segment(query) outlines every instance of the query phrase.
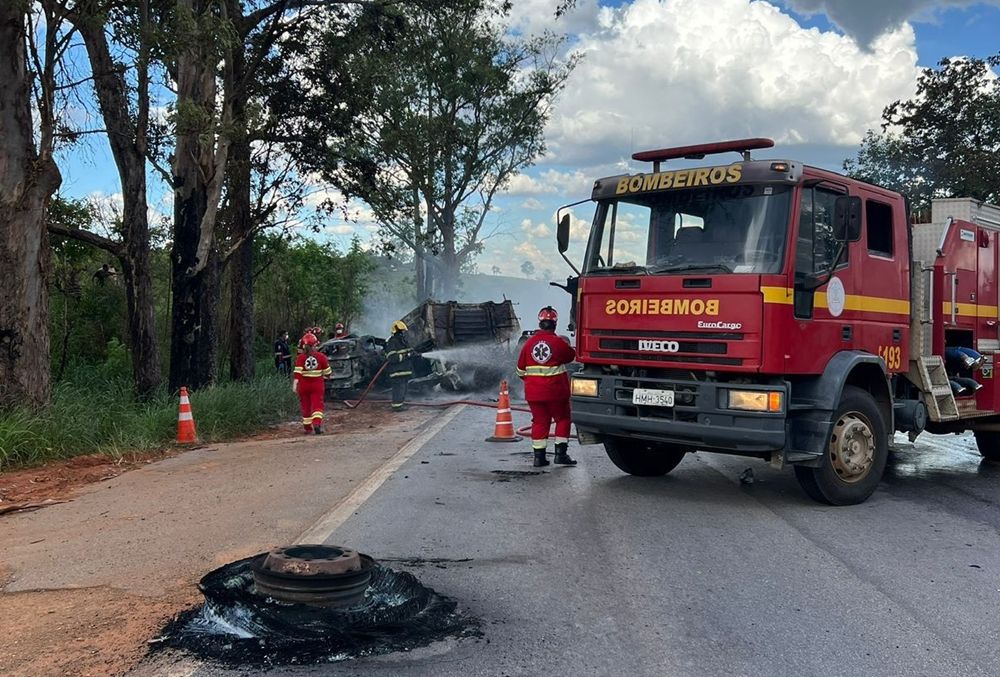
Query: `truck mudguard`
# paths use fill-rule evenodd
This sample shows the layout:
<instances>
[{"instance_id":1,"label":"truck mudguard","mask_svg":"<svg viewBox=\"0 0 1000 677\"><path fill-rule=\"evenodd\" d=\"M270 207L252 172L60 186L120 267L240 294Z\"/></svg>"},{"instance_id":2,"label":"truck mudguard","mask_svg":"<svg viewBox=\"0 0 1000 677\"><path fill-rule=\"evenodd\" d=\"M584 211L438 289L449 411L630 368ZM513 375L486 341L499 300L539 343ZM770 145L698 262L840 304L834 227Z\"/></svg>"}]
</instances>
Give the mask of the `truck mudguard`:
<instances>
[{"instance_id":1,"label":"truck mudguard","mask_svg":"<svg viewBox=\"0 0 1000 677\"><path fill-rule=\"evenodd\" d=\"M889 403L888 409L890 420L885 421L887 430L893 430L891 399L883 362L878 356L859 351L844 351L837 354L830 360L821 376L792 383L790 398L786 460L792 463L800 463L804 465L818 465L827 443L833 423L831 419L851 374L859 367L871 372L877 371L881 376L872 389L877 400Z\"/></svg>"}]
</instances>

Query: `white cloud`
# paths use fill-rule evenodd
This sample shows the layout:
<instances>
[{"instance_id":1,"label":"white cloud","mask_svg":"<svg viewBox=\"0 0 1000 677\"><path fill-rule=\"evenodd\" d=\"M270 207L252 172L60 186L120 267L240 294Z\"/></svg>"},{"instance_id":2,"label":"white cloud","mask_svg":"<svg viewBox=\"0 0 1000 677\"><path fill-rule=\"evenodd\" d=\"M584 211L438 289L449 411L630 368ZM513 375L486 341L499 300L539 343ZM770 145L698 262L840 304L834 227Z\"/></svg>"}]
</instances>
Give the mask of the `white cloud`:
<instances>
[{"instance_id":1,"label":"white cloud","mask_svg":"<svg viewBox=\"0 0 1000 677\"><path fill-rule=\"evenodd\" d=\"M589 176L582 171L563 172L553 169L549 169L539 173L535 177L524 173L516 175L510 180L504 192L508 195L515 196L570 195L589 195L595 177Z\"/></svg>"},{"instance_id":2,"label":"white cloud","mask_svg":"<svg viewBox=\"0 0 1000 677\"><path fill-rule=\"evenodd\" d=\"M355 230L354 226L347 224L341 224L337 225L329 226L326 229L328 232L339 235L349 235L354 234Z\"/></svg>"},{"instance_id":3,"label":"white cloud","mask_svg":"<svg viewBox=\"0 0 1000 677\"><path fill-rule=\"evenodd\" d=\"M549 237L552 233L551 227L544 223L535 223L530 219L524 219L521 224L521 231L530 235L531 237L544 238Z\"/></svg>"},{"instance_id":4,"label":"white cloud","mask_svg":"<svg viewBox=\"0 0 1000 677\"><path fill-rule=\"evenodd\" d=\"M567 166L591 166L625 160L636 150L731 138L770 135L781 144L856 145L867 129L877 126L882 109L888 102L913 95L917 72L914 32L906 24L878 38L867 53L851 39L836 33L804 28L769 2L745 0L636 0L619 8L602 7L596 23L573 45L586 55L558 100L546 134L551 153L545 162ZM525 195L549 191L544 175L511 188Z\"/></svg>"},{"instance_id":5,"label":"white cloud","mask_svg":"<svg viewBox=\"0 0 1000 677\"><path fill-rule=\"evenodd\" d=\"M544 208L544 204L535 198L528 198L519 205L523 209L535 211L540 210ZM501 211L500 208L496 207L493 209L496 211Z\"/></svg>"},{"instance_id":6,"label":"white cloud","mask_svg":"<svg viewBox=\"0 0 1000 677\"><path fill-rule=\"evenodd\" d=\"M598 0L577 0L574 8L556 20L555 9L560 4L558 0L515 0L511 12L511 28L526 34L539 34L546 30L562 34L574 34L584 31L594 23L600 12Z\"/></svg>"}]
</instances>

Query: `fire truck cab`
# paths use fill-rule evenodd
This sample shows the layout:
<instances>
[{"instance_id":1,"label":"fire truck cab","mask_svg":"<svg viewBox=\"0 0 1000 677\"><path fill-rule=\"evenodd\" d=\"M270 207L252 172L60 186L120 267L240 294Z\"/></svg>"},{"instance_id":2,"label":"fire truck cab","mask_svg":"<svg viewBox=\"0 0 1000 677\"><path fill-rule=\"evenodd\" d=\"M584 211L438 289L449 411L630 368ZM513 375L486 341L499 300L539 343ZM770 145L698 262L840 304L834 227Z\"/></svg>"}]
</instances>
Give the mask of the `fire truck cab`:
<instances>
[{"instance_id":1,"label":"fire truck cab","mask_svg":"<svg viewBox=\"0 0 1000 677\"><path fill-rule=\"evenodd\" d=\"M645 476L669 473L691 451L713 451L765 459L777 467L791 464L804 491L815 500L838 505L863 502L876 488L884 471L891 434L975 430L983 456L1000 459L1000 394L992 377L992 355L1000 349L997 330L997 225L973 219L911 227L907 202L901 194L789 159L752 160L750 151L774 146L768 138L743 140L636 153L633 159L652 163L651 171L595 180L591 198L596 208L578 280L572 277L578 358L584 368L572 376L573 416L581 444L603 444L611 460L626 473ZM663 162L736 151L742 158L734 163L665 170ZM565 257L571 228L568 214L558 219L557 244Z\"/></svg>"}]
</instances>

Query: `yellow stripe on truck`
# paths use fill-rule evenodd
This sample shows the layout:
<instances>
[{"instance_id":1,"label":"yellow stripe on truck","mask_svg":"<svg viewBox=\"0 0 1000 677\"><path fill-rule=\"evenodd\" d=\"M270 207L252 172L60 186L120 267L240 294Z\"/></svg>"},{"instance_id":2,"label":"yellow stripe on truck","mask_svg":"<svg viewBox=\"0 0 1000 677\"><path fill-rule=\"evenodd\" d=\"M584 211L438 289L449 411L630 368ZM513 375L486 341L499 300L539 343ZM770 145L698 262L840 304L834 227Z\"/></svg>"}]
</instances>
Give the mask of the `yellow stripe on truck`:
<instances>
[{"instance_id":1,"label":"yellow stripe on truck","mask_svg":"<svg viewBox=\"0 0 1000 677\"><path fill-rule=\"evenodd\" d=\"M956 303L956 314L960 316L987 318L998 318L998 308L995 306L990 306L967 303ZM950 315L952 311L952 306L951 302L942 302L942 313L945 315Z\"/></svg>"},{"instance_id":2,"label":"yellow stripe on truck","mask_svg":"<svg viewBox=\"0 0 1000 677\"><path fill-rule=\"evenodd\" d=\"M904 315L908 316L910 312L910 304L907 300L848 294L845 299L844 309L854 311ZM794 290L790 288L761 286L760 290L766 304L792 305L794 301ZM814 303L815 307L828 309L827 296L825 292L816 292Z\"/></svg>"}]
</instances>

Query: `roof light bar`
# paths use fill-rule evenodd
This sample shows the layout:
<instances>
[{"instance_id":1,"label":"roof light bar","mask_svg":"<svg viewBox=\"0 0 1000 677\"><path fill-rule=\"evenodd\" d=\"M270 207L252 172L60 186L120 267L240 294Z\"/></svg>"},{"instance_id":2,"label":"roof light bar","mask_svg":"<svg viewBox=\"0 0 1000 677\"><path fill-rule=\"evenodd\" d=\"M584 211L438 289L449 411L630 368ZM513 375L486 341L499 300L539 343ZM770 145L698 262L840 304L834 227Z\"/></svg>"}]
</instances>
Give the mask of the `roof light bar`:
<instances>
[{"instance_id":1,"label":"roof light bar","mask_svg":"<svg viewBox=\"0 0 1000 677\"><path fill-rule=\"evenodd\" d=\"M770 148L775 145L773 139L763 138L749 138L736 140L637 152L632 155L632 159L639 161L659 163L666 160L683 158L690 159L701 159L706 155L730 152L737 152L742 154L745 161L750 161L750 150Z\"/></svg>"}]
</instances>

